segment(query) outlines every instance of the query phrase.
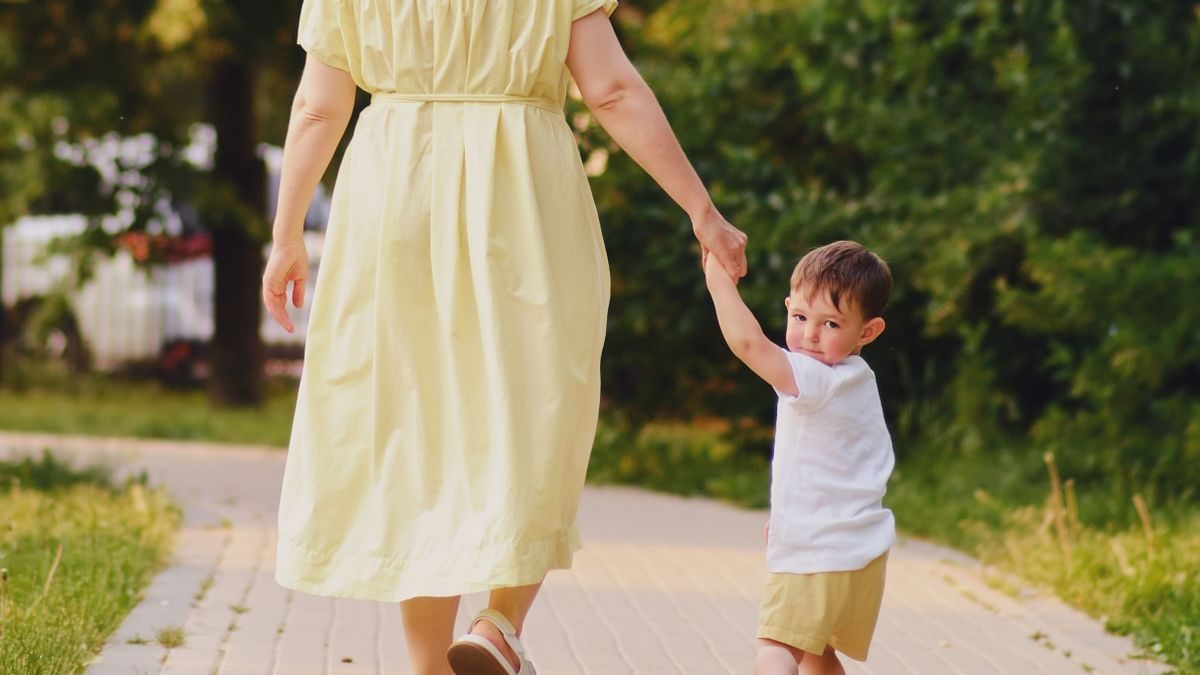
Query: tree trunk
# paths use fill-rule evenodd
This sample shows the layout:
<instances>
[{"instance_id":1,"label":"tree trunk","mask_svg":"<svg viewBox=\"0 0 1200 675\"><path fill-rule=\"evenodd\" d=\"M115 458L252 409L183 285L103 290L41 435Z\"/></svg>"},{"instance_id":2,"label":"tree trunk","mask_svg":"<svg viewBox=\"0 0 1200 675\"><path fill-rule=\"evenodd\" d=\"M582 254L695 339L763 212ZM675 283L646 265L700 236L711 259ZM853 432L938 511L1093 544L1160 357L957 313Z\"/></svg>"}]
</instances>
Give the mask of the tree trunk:
<instances>
[{"instance_id":1,"label":"tree trunk","mask_svg":"<svg viewBox=\"0 0 1200 675\"><path fill-rule=\"evenodd\" d=\"M261 404L263 397L263 348L260 332L261 311L260 288L263 260L261 244L243 221L235 217L225 216L209 224L212 232L215 281L215 329L211 351L210 396L215 405L248 406ZM259 219L265 211L265 166L255 151L256 121L254 106L255 75L251 65L230 58L213 63L207 94L208 113L217 133L214 173L218 180L233 187L241 204ZM217 211L228 213L234 210L221 208Z\"/></svg>"}]
</instances>

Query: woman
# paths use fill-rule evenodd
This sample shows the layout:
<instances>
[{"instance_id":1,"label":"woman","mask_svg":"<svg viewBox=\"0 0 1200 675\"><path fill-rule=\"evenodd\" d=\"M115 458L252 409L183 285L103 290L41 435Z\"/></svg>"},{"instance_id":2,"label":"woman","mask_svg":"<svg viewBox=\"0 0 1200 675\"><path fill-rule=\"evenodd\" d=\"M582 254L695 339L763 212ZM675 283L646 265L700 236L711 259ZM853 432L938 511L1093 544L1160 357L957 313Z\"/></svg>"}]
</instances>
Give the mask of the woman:
<instances>
[{"instance_id":1,"label":"woman","mask_svg":"<svg viewBox=\"0 0 1200 675\"><path fill-rule=\"evenodd\" d=\"M414 672L421 674L470 673L532 673L517 637L547 571L569 567L579 541L575 517L597 419L600 357L609 293L607 264L595 208L571 130L562 115L569 70L596 119L690 216L704 255L712 253L735 278L745 274L745 236L722 218L678 145L653 95L624 55L608 20L616 0L304 0L298 38L308 54L286 139L274 242L262 283L267 310L287 331L294 329L285 309L289 282L295 307L302 305L307 259L302 237L303 214L351 116L356 85L374 94L341 163L306 343L306 355L280 503L277 578L283 586L317 594L400 602ZM490 590L489 607L459 641L451 642L459 595Z\"/></svg>"}]
</instances>

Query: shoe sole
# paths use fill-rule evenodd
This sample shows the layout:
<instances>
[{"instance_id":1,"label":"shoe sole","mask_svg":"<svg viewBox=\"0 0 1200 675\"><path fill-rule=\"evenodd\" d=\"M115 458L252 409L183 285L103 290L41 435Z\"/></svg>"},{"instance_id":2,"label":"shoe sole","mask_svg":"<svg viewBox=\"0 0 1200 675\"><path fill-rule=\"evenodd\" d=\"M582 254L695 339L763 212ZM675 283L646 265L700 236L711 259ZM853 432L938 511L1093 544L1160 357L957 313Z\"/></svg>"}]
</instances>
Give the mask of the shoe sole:
<instances>
[{"instance_id":1,"label":"shoe sole","mask_svg":"<svg viewBox=\"0 0 1200 675\"><path fill-rule=\"evenodd\" d=\"M469 643L460 643L451 646L447 653L447 659L455 675L508 675L508 671L488 652L481 646Z\"/></svg>"}]
</instances>

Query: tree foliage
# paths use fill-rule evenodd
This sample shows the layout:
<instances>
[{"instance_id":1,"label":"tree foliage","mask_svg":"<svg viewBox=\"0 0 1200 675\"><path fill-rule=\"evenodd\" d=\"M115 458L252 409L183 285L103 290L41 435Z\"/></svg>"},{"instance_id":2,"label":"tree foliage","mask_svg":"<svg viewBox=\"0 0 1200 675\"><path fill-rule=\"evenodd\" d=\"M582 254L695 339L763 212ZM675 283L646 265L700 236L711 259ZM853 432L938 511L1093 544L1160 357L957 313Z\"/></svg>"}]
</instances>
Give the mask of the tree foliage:
<instances>
[{"instance_id":1,"label":"tree foliage","mask_svg":"<svg viewBox=\"0 0 1200 675\"><path fill-rule=\"evenodd\" d=\"M622 17L623 36L725 214L750 235L751 274L741 290L769 331L782 335L782 303L790 267L808 248L838 238L858 239L888 258L898 281L884 336L865 354L877 371L902 454L940 447L947 458L1025 439L1054 451L1073 475L1191 495L1200 477L1200 343L1192 329L1200 305L1187 290L1200 274L1200 143L1200 11L1186 2L1106 0L960 0L708 3L679 1L628 12ZM594 183L614 267L614 299L605 364L609 394L649 416L665 413L746 415L769 421L774 400L722 349L682 217L619 153Z\"/></svg>"},{"instance_id":2,"label":"tree foliage","mask_svg":"<svg viewBox=\"0 0 1200 675\"><path fill-rule=\"evenodd\" d=\"M260 310L254 289L261 271L261 246L267 234L264 212L265 170L255 148L266 137L281 139L287 99L303 58L293 43L299 0L258 0L250 4L220 0L49 0L0 5L0 132L14 139L22 152L15 158L0 150L0 175L22 173L25 181L0 189L0 216L5 223L27 208L42 212L81 212L92 216L88 233L78 241L81 258L96 250L111 251L116 238L125 232L159 229L170 211L192 211L212 236L216 282L213 395L217 402L240 404L259 402L262 392L261 342L258 333ZM111 158L111 171L102 173L92 152L104 139L144 137L145 152ZM198 122L210 123L216 132L215 156L198 163L187 158L188 144ZM105 217L123 209L130 215L122 220Z\"/></svg>"},{"instance_id":3,"label":"tree foliage","mask_svg":"<svg viewBox=\"0 0 1200 675\"><path fill-rule=\"evenodd\" d=\"M788 270L808 248L843 236L861 241L888 258L898 281L884 336L868 349L903 454L947 460L1014 442L1054 450L1072 476L1193 496L1200 474L1200 340L1191 328L1200 310L1190 291L1200 271L1200 12L1194 4L1169 0L915 0L910 2L807 0L626 0L617 16L618 29L725 214L751 235L751 276L742 282L743 293L769 331L781 336ZM108 214L122 193L85 165L57 162L53 148L114 134L151 134L156 152L148 165L131 166L147 177L131 187L139 210L134 229L153 221L158 196L167 194L196 203L216 232L261 232L247 140L280 136L301 54L292 44L298 0L45 1L0 5L0 214L5 221L31 204ZM608 153L607 169L593 180L613 267L613 302L603 370L608 398L635 418L721 416L761 424L772 417L772 395L730 357L719 338L686 219L576 106L571 111L589 160ZM194 121L215 121L236 144L212 176L200 176L179 157ZM233 242L238 251L249 252L253 236Z\"/></svg>"}]
</instances>

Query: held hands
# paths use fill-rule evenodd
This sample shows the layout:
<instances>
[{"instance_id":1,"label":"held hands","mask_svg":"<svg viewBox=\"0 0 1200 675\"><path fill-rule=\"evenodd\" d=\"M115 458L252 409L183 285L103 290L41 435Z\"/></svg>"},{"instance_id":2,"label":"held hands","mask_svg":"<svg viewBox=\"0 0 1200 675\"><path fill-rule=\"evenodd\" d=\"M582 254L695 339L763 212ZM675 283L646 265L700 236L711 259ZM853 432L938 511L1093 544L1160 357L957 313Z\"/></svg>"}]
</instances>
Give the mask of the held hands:
<instances>
[{"instance_id":1,"label":"held hands","mask_svg":"<svg viewBox=\"0 0 1200 675\"><path fill-rule=\"evenodd\" d=\"M715 285L721 287L736 287L738 280L736 276L730 275L716 255L712 255L706 250L702 255L702 265L707 285L711 291Z\"/></svg>"},{"instance_id":2,"label":"held hands","mask_svg":"<svg viewBox=\"0 0 1200 675\"><path fill-rule=\"evenodd\" d=\"M280 326L289 333L293 333L295 328L286 310L287 284L292 283L292 303L295 308L299 308L303 305L305 286L308 269L308 258L305 243L301 240L296 242L274 243L265 268L262 283L262 295L264 304L268 312Z\"/></svg>"},{"instance_id":3,"label":"held hands","mask_svg":"<svg viewBox=\"0 0 1200 675\"><path fill-rule=\"evenodd\" d=\"M747 273L747 262L745 254L747 236L731 224L711 206L699 215L692 218L693 231L701 246L702 254L702 265L706 264L710 256L714 256L731 278L736 281Z\"/></svg>"}]
</instances>

